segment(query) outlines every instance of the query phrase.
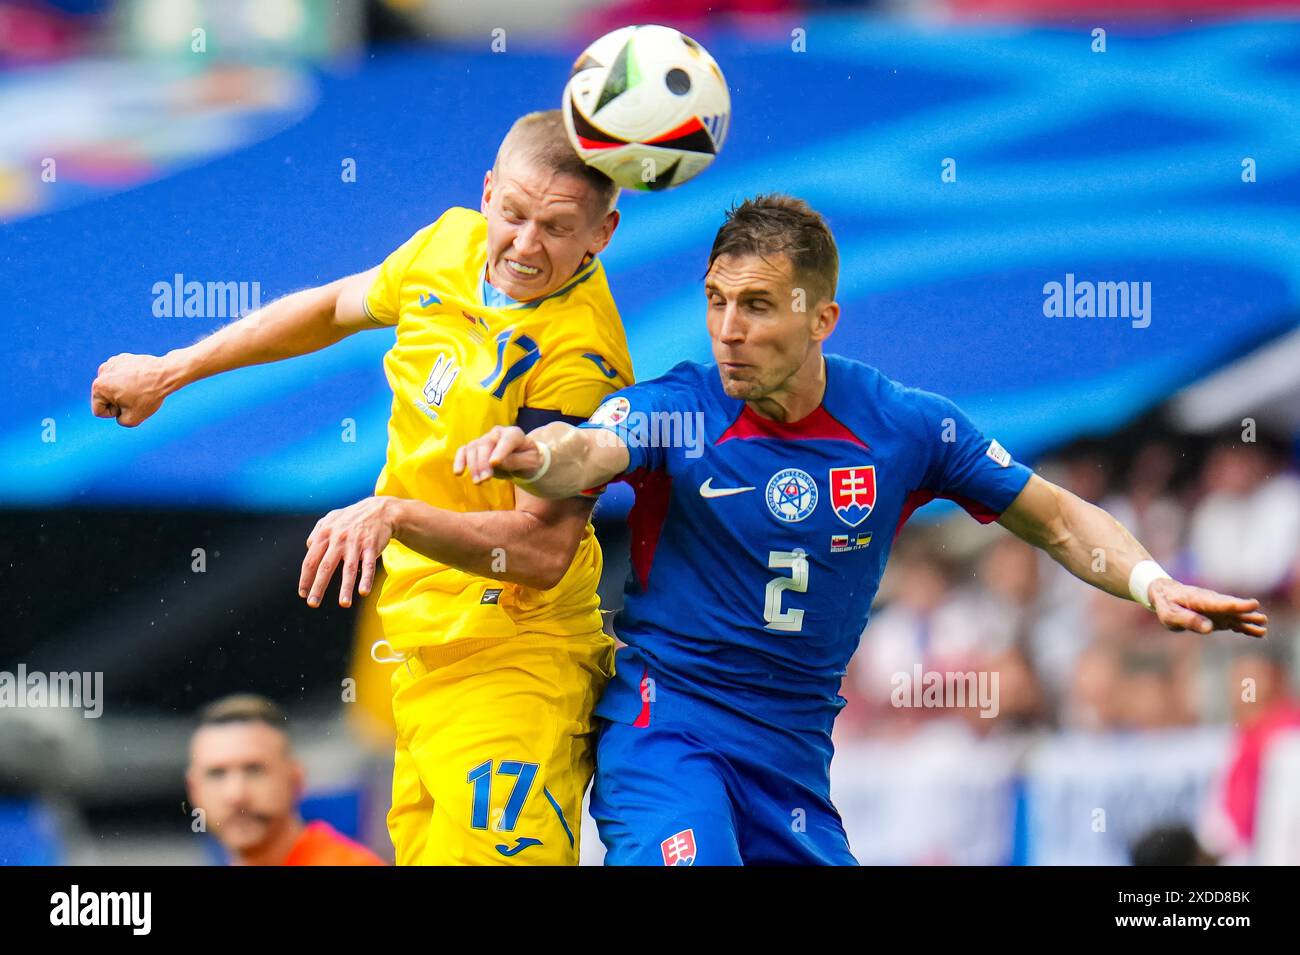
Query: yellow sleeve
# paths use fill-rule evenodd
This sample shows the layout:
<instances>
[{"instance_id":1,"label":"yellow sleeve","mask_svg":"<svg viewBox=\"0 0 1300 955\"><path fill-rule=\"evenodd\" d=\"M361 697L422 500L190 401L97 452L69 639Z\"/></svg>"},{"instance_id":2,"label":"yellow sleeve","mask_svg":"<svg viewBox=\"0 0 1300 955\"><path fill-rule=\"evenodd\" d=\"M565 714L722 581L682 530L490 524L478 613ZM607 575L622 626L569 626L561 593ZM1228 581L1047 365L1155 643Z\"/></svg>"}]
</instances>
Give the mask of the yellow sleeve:
<instances>
[{"instance_id":1,"label":"yellow sleeve","mask_svg":"<svg viewBox=\"0 0 1300 955\"><path fill-rule=\"evenodd\" d=\"M584 343L580 340L572 344L566 344L554 355L544 355L535 375L531 376L525 387L520 415L520 427L531 421L538 421L547 413L585 421L609 394L632 383L631 372L626 354L606 355L590 341Z\"/></svg>"},{"instance_id":2,"label":"yellow sleeve","mask_svg":"<svg viewBox=\"0 0 1300 955\"><path fill-rule=\"evenodd\" d=\"M364 305L367 315L375 322L385 325L396 325L400 315L401 302L400 297L403 278L411 264L424 248L445 217L446 213L435 222L420 230L387 257L380 267L379 273L366 295Z\"/></svg>"}]
</instances>

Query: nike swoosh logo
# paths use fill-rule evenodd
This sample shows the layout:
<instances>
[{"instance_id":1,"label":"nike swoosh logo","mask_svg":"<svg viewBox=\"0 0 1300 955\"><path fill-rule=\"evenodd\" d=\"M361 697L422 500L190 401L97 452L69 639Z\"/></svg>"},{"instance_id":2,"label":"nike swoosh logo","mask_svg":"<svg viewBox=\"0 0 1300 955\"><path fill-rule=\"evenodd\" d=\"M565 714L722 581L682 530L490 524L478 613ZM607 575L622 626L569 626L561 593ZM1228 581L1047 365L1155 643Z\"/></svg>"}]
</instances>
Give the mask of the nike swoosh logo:
<instances>
[{"instance_id":1,"label":"nike swoosh logo","mask_svg":"<svg viewBox=\"0 0 1300 955\"><path fill-rule=\"evenodd\" d=\"M711 476L700 485L699 492L703 498L712 498L728 496L755 490L753 486L726 488L714 488L711 486L712 478Z\"/></svg>"},{"instance_id":2,"label":"nike swoosh logo","mask_svg":"<svg viewBox=\"0 0 1300 955\"><path fill-rule=\"evenodd\" d=\"M439 299L433 292L429 292L420 295L419 300L420 305L426 308L434 304L441 304Z\"/></svg>"},{"instance_id":3,"label":"nike swoosh logo","mask_svg":"<svg viewBox=\"0 0 1300 955\"><path fill-rule=\"evenodd\" d=\"M495 848L501 855L509 857L517 854L525 849L534 845L542 845L541 840L530 837L522 837L517 840L516 845L512 847L508 847L502 844L497 844Z\"/></svg>"}]
</instances>

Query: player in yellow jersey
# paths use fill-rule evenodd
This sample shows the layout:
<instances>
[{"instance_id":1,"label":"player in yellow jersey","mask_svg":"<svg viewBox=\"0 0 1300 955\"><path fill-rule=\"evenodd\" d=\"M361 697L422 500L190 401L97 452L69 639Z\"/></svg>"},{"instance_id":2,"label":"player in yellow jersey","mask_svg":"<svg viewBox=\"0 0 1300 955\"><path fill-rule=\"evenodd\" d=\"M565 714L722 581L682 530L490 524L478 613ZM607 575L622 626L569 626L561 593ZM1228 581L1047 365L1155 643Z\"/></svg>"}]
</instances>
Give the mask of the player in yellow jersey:
<instances>
[{"instance_id":1,"label":"player in yellow jersey","mask_svg":"<svg viewBox=\"0 0 1300 955\"><path fill-rule=\"evenodd\" d=\"M598 258L617 228L616 185L581 162L567 142L558 110L526 115L511 127L484 182L480 211L451 208L370 271L285 297L221 329L196 345L161 356L118 355L103 364L92 387L93 413L135 427L183 385L223 371L315 351L365 328L396 327L396 342L384 360L393 399L386 460L374 496L326 515L309 536L299 593L317 607L336 570L340 572L340 605L369 592L381 552L387 576L378 600L388 658L394 661L393 704L398 736L389 826L400 864L496 863L569 864L577 862L581 804L593 767L592 709L613 668L613 642L602 631L596 591L602 558L589 521L592 500L544 501L500 481L478 485L450 470L455 449L497 424L531 428L552 420L584 421L609 393L633 382L625 335Z\"/></svg>"}]
</instances>

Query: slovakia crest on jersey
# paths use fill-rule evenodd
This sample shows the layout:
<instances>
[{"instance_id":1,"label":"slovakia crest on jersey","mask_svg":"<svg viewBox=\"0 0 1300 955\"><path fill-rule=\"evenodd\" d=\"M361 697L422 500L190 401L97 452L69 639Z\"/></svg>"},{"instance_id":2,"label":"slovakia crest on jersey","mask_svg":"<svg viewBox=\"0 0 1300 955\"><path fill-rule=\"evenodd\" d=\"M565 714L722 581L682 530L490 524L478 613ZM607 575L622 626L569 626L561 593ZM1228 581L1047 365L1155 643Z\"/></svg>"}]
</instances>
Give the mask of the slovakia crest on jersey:
<instances>
[{"instance_id":1,"label":"slovakia crest on jersey","mask_svg":"<svg viewBox=\"0 0 1300 955\"><path fill-rule=\"evenodd\" d=\"M686 866L693 865L696 853L696 848L693 830L688 828L660 842L664 866Z\"/></svg>"},{"instance_id":2,"label":"slovakia crest on jersey","mask_svg":"<svg viewBox=\"0 0 1300 955\"><path fill-rule=\"evenodd\" d=\"M877 493L875 465L829 469L829 480L832 509L838 518L851 527L856 527L868 517L875 505Z\"/></svg>"}]
</instances>

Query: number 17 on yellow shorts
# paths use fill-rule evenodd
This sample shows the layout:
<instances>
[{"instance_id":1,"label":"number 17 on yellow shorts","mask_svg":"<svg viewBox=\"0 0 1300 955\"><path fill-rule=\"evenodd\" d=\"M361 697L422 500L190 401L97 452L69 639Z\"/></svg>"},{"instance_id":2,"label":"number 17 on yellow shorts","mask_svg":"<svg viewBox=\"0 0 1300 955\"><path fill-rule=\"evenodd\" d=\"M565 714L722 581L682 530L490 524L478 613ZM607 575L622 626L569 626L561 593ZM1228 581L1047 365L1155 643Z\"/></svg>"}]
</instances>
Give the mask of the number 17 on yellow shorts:
<instances>
[{"instance_id":1,"label":"number 17 on yellow shorts","mask_svg":"<svg viewBox=\"0 0 1300 955\"><path fill-rule=\"evenodd\" d=\"M531 636L523 635L441 666L429 666L418 652L393 674L393 703L397 733L392 806L387 820L399 865L515 864L569 865L578 863L582 800L594 768L593 708L613 668L613 641L604 633L575 637Z\"/></svg>"}]
</instances>

